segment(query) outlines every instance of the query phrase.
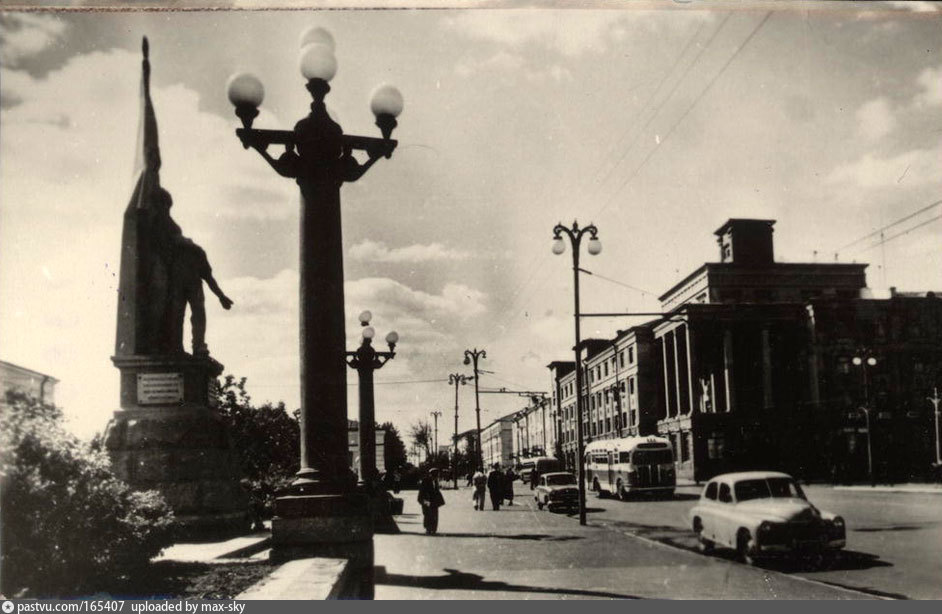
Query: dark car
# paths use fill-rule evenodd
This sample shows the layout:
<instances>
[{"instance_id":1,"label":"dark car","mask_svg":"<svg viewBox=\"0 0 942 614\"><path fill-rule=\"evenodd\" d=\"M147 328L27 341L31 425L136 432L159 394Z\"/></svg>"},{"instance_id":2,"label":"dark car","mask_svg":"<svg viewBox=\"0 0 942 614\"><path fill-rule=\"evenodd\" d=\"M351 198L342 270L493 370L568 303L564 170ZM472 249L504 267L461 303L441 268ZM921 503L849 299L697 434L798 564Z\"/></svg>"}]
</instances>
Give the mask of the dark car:
<instances>
[{"instance_id":1,"label":"dark car","mask_svg":"<svg viewBox=\"0 0 942 614\"><path fill-rule=\"evenodd\" d=\"M535 490L534 497L539 509L546 507L550 512L558 509L573 509L578 507L578 486L575 476L568 472L553 472L540 475Z\"/></svg>"}]
</instances>

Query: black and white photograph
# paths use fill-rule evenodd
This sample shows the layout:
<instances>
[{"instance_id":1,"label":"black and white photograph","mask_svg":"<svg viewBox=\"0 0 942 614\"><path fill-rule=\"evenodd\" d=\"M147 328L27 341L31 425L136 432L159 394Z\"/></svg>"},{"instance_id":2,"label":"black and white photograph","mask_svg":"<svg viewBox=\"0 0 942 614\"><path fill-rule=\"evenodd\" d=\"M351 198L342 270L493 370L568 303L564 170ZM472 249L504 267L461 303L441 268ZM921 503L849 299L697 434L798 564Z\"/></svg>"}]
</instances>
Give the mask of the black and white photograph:
<instances>
[{"instance_id":1,"label":"black and white photograph","mask_svg":"<svg viewBox=\"0 0 942 614\"><path fill-rule=\"evenodd\" d=\"M0 0L0 600L4 614L19 613L29 600L83 603L89 612L242 612L258 601L365 600L942 600L942 2L644 0L637 2L220 1Z\"/></svg>"}]
</instances>

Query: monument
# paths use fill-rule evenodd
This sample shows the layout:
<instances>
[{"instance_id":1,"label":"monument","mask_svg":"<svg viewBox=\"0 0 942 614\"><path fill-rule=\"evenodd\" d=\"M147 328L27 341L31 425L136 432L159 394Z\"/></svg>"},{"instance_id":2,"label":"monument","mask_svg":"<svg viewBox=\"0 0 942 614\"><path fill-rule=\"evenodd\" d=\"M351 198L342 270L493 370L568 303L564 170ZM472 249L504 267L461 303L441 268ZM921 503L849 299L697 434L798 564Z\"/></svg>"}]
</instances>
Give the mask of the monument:
<instances>
[{"instance_id":1,"label":"monument","mask_svg":"<svg viewBox=\"0 0 942 614\"><path fill-rule=\"evenodd\" d=\"M159 172L161 164L156 119L149 88L150 67L147 38L143 38L142 111L138 144L137 181L123 219L115 354L111 359L120 372L120 406L106 428L104 442L116 475L138 489L158 489L175 512L178 523L186 532L240 530L248 527L248 500L239 483L238 465L229 433L220 415L212 407L212 389L224 366L210 357L205 340L206 321L203 290L204 280L227 310L234 304L217 285L204 250L186 236L169 214L174 199L160 184ZM183 351L183 331L187 305L191 312L192 354Z\"/></svg>"}]
</instances>

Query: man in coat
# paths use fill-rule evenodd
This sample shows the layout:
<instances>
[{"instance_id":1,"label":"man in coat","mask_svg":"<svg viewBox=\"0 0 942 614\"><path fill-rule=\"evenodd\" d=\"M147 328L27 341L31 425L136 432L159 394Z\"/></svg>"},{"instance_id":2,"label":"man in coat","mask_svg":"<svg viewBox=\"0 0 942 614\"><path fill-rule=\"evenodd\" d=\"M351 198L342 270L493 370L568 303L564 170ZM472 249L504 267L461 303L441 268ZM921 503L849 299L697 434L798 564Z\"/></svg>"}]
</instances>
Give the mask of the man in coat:
<instances>
[{"instance_id":1,"label":"man in coat","mask_svg":"<svg viewBox=\"0 0 942 614\"><path fill-rule=\"evenodd\" d=\"M494 511L498 511L505 494L505 479L503 474L500 470L500 463L494 463L493 468L487 478L487 486Z\"/></svg>"},{"instance_id":2,"label":"man in coat","mask_svg":"<svg viewBox=\"0 0 942 614\"><path fill-rule=\"evenodd\" d=\"M445 504L440 488L437 469L434 468L429 470L428 474L421 480L418 491L418 501L422 507L423 519L423 524L427 534L434 535L437 531L439 515L439 508Z\"/></svg>"}]
</instances>

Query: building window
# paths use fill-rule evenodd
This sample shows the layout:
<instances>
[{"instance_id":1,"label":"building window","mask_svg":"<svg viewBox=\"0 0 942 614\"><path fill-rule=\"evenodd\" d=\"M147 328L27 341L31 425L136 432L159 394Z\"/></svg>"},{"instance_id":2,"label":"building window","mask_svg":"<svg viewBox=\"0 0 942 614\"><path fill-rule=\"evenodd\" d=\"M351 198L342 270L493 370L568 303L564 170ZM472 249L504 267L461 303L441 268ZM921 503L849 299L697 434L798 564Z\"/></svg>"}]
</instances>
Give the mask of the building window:
<instances>
[{"instance_id":1,"label":"building window","mask_svg":"<svg viewBox=\"0 0 942 614\"><path fill-rule=\"evenodd\" d=\"M621 351L618 356L619 366L624 369L625 363L625 355L624 351Z\"/></svg>"},{"instance_id":2,"label":"building window","mask_svg":"<svg viewBox=\"0 0 942 614\"><path fill-rule=\"evenodd\" d=\"M604 370L604 376L608 377L609 371L608 367L608 363L607 360L604 364L603 362Z\"/></svg>"},{"instance_id":3,"label":"building window","mask_svg":"<svg viewBox=\"0 0 942 614\"><path fill-rule=\"evenodd\" d=\"M712 433L707 440L707 457L711 460L718 460L724 458L724 453L725 441L722 433Z\"/></svg>"},{"instance_id":4,"label":"building window","mask_svg":"<svg viewBox=\"0 0 942 614\"><path fill-rule=\"evenodd\" d=\"M635 379L636 378L632 377L629 380L629 394L633 396L635 393Z\"/></svg>"},{"instance_id":5,"label":"building window","mask_svg":"<svg viewBox=\"0 0 942 614\"><path fill-rule=\"evenodd\" d=\"M683 431L680 435L681 443L680 441L681 462L686 462L690 460L690 435L689 431Z\"/></svg>"},{"instance_id":6,"label":"building window","mask_svg":"<svg viewBox=\"0 0 942 614\"><path fill-rule=\"evenodd\" d=\"M611 422L610 418L606 418L605 421L605 431L607 432L611 431Z\"/></svg>"},{"instance_id":7,"label":"building window","mask_svg":"<svg viewBox=\"0 0 942 614\"><path fill-rule=\"evenodd\" d=\"M634 364L634 348L629 346L628 351L628 358L629 364Z\"/></svg>"}]
</instances>

